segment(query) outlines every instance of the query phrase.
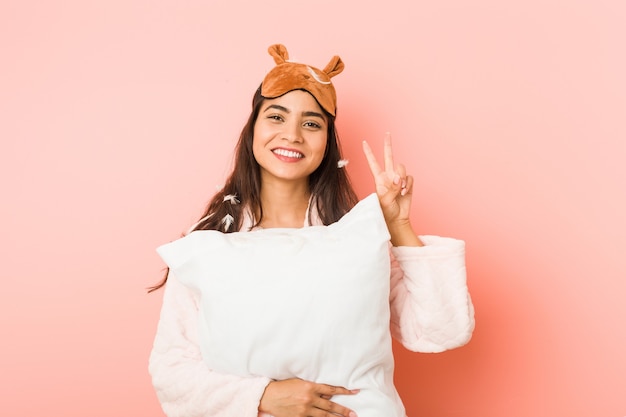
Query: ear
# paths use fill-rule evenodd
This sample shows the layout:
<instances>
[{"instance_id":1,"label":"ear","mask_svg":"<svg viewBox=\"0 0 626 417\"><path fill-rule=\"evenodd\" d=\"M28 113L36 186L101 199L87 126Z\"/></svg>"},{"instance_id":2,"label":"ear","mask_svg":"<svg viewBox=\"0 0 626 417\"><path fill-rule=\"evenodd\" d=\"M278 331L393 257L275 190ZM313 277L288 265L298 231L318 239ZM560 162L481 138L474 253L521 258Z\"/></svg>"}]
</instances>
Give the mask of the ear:
<instances>
[{"instance_id":1,"label":"ear","mask_svg":"<svg viewBox=\"0 0 626 417\"><path fill-rule=\"evenodd\" d=\"M324 69L323 72L327 74L329 78L334 76L337 75L342 72L345 66L343 62L339 56L334 56Z\"/></svg>"},{"instance_id":2,"label":"ear","mask_svg":"<svg viewBox=\"0 0 626 417\"><path fill-rule=\"evenodd\" d=\"M269 53L274 59L276 64L279 65L285 63L289 59L289 55L285 46L281 44L274 44L267 49Z\"/></svg>"}]
</instances>

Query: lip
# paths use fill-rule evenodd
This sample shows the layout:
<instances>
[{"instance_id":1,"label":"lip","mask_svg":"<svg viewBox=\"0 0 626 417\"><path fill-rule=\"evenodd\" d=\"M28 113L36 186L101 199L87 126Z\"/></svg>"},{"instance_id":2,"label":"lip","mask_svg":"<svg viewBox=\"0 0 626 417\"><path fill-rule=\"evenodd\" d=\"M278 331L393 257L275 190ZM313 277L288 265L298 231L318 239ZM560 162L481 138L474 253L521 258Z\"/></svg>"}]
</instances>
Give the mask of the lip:
<instances>
[{"instance_id":1,"label":"lip","mask_svg":"<svg viewBox=\"0 0 626 417\"><path fill-rule=\"evenodd\" d=\"M295 149L279 147L280 148L275 148L271 150L275 157L280 160L286 162L296 162L300 161L304 158L304 154L298 150Z\"/></svg>"}]
</instances>

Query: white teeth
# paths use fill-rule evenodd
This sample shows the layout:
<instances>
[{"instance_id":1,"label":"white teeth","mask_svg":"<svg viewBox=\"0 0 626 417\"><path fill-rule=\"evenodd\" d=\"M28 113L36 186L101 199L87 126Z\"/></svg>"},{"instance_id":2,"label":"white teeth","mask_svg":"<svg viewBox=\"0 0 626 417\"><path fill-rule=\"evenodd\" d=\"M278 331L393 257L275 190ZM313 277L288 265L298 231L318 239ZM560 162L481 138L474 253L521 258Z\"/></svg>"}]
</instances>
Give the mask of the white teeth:
<instances>
[{"instance_id":1,"label":"white teeth","mask_svg":"<svg viewBox=\"0 0 626 417\"><path fill-rule=\"evenodd\" d=\"M293 158L303 158L302 154L298 152L286 150L284 149L277 149L273 150L274 153L283 156Z\"/></svg>"}]
</instances>

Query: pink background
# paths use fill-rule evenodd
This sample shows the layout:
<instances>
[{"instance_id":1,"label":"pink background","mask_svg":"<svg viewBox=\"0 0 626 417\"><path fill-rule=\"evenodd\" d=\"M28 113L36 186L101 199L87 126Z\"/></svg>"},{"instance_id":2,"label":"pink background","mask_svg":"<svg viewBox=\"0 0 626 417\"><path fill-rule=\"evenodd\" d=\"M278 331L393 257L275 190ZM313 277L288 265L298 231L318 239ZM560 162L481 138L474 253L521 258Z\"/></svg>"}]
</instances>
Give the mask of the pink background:
<instances>
[{"instance_id":1,"label":"pink background","mask_svg":"<svg viewBox=\"0 0 626 417\"><path fill-rule=\"evenodd\" d=\"M335 53L346 61L346 71L335 79L339 97L339 127L352 176L361 197L374 190L358 143L366 138L379 149L384 132L392 131L398 155L416 177L414 219L418 232L460 237L466 241L470 288L476 305L477 328L470 344L456 351L433 355L409 353L397 346L397 382L410 416L516 417L535 416L626 416L626 244L625 197L626 115L625 2L617 0L563 0L387 1L375 4L356 0L307 2L91 1L38 2L27 0L0 3L0 89L2 280L0 295L0 408L5 416L162 416L147 373L147 360L158 317L162 292L146 296L145 288L160 279L163 265L153 249L176 237L194 221L228 169L233 145L248 113L252 93L273 63L265 49L275 41L286 44L293 58L323 67Z\"/></svg>"}]
</instances>

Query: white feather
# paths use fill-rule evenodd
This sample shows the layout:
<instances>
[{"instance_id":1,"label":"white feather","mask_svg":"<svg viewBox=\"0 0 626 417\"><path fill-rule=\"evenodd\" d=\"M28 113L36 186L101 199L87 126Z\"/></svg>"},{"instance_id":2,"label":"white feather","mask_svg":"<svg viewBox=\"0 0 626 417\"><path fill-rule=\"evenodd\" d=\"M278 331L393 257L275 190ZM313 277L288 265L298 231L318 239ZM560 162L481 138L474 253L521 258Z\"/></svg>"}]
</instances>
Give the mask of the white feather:
<instances>
[{"instance_id":1,"label":"white feather","mask_svg":"<svg viewBox=\"0 0 626 417\"><path fill-rule=\"evenodd\" d=\"M224 230L227 231L229 230L232 225L234 221L234 217L229 214L228 214L222 219L222 223L224 226Z\"/></svg>"},{"instance_id":2,"label":"white feather","mask_svg":"<svg viewBox=\"0 0 626 417\"><path fill-rule=\"evenodd\" d=\"M224 202L229 201L230 201L231 204L237 204L241 202L237 199L237 196L232 194L227 194L229 195L225 195L223 200Z\"/></svg>"}]
</instances>

